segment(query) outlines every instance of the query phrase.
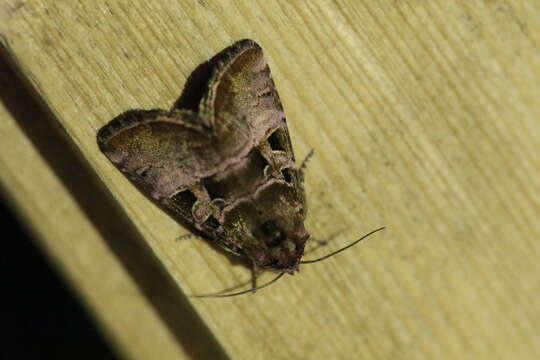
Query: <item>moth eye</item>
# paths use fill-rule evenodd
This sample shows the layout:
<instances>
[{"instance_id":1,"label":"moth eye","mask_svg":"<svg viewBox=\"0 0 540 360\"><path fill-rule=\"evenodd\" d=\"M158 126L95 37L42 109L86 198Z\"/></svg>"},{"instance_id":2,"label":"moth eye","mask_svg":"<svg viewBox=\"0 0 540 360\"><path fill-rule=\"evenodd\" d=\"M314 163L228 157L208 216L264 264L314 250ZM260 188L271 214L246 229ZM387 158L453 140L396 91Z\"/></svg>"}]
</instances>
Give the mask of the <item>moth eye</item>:
<instances>
[{"instance_id":1,"label":"moth eye","mask_svg":"<svg viewBox=\"0 0 540 360\"><path fill-rule=\"evenodd\" d=\"M274 220L270 220L263 223L263 224L258 231L262 238L265 244L269 247L275 247L281 244L286 238L284 233L276 224Z\"/></svg>"},{"instance_id":2,"label":"moth eye","mask_svg":"<svg viewBox=\"0 0 540 360\"><path fill-rule=\"evenodd\" d=\"M285 150L281 144L279 133L279 130L276 130L269 136L267 140L272 150L285 151Z\"/></svg>"},{"instance_id":3,"label":"moth eye","mask_svg":"<svg viewBox=\"0 0 540 360\"><path fill-rule=\"evenodd\" d=\"M264 239L265 244L269 247L274 247L278 246L285 240L285 236L284 235L281 231L277 230L270 236Z\"/></svg>"}]
</instances>

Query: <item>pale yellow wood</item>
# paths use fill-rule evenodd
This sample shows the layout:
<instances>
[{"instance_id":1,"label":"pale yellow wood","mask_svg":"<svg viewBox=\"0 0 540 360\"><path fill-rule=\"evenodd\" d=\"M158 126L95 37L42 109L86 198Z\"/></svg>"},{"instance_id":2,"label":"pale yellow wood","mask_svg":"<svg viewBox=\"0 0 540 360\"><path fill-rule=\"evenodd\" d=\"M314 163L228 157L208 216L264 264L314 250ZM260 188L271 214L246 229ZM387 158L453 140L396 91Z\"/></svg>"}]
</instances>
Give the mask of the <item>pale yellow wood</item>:
<instances>
[{"instance_id":1,"label":"pale yellow wood","mask_svg":"<svg viewBox=\"0 0 540 360\"><path fill-rule=\"evenodd\" d=\"M15 98L22 93L13 89L19 87L13 75L8 72L4 63L0 62L0 83L2 98L0 104L0 137L1 141L0 162L0 187L26 223L43 249L58 266L67 280L78 290L78 294L94 315L123 358L138 359L188 359L192 357L179 344L176 337L131 276L108 246L99 230L72 196L69 190L46 161L41 153L44 149L35 146L20 127L20 121L27 121L26 130L35 134L43 131L47 126L42 125L47 119L27 117L36 113L19 110L7 107L5 100L11 105L34 106L30 98ZM85 175L70 172L77 177L68 182L72 183L81 180ZM69 148L63 148L53 145L57 150L69 152ZM58 143L54 138L49 144ZM131 240L123 237L119 241ZM20 241L14 237L11 241ZM46 129L45 134L52 133ZM29 282L28 287L34 286Z\"/></svg>"},{"instance_id":2,"label":"pale yellow wood","mask_svg":"<svg viewBox=\"0 0 540 360\"><path fill-rule=\"evenodd\" d=\"M314 147L316 156L310 163L306 182L310 207L309 230L319 239L345 229L328 247L309 255L316 256L337 248L383 224L389 228L355 248L324 262L303 267L301 272L253 295L226 299L188 299L228 354L235 359L341 358L394 359L470 358L475 359L511 358L530 359L539 358L540 296L540 158L537 154L540 144L540 2L521 0L479 1L275 1L263 0L209 1L114 1L68 2L11 0L1 6L2 34L21 69L128 215L179 288L188 294L213 292L249 279L249 271L230 262L202 241L173 241L186 231L149 202L100 154L95 143L95 132L112 117L130 108L168 108L179 95L186 77L200 63L238 39L251 38L263 45L288 117L291 135L298 159ZM11 193L29 187L28 180L9 184ZM21 154L14 154L4 162L19 163ZM49 224L47 231L61 232L62 225ZM43 220L27 217L36 229ZM100 258L92 256L96 267L102 267ZM114 335L114 323L105 322ZM74 282L79 289L90 285ZM58 196L51 189L46 197Z\"/></svg>"}]
</instances>

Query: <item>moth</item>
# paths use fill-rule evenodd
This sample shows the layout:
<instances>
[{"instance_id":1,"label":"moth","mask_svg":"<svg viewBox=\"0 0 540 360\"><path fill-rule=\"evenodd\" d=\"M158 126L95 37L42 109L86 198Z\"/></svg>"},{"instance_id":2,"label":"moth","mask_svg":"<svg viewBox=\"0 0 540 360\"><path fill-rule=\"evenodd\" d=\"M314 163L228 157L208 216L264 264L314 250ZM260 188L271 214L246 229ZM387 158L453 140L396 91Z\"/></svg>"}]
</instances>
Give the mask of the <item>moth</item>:
<instances>
[{"instance_id":1,"label":"moth","mask_svg":"<svg viewBox=\"0 0 540 360\"><path fill-rule=\"evenodd\" d=\"M181 223L187 223L216 245L231 253L249 258L256 274L265 269L278 270L279 274L272 282L287 273L292 274L298 270L309 234L304 225L307 211L304 183L304 166L297 166L282 105L261 47L252 40L244 39L225 49L200 67L203 71L190 77L195 91L186 87L180 100L169 110L131 110L115 118L98 131L97 140L100 150L139 189Z\"/></svg>"}]
</instances>

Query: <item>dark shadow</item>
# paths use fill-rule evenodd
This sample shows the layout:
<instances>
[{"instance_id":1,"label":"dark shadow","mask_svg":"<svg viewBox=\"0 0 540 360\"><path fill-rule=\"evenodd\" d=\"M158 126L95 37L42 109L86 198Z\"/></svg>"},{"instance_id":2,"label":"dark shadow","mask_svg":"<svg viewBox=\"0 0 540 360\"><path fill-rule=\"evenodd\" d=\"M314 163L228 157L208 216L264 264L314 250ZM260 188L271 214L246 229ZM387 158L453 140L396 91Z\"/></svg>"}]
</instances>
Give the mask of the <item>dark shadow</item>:
<instances>
[{"instance_id":1,"label":"dark shadow","mask_svg":"<svg viewBox=\"0 0 540 360\"><path fill-rule=\"evenodd\" d=\"M24 132L79 205L144 294L181 345L193 359L228 359L226 352L218 342L159 260L129 218L120 207L83 156L54 116L50 108L42 101L22 74L18 73L19 68L14 59L10 57L5 48L0 47L0 100L6 107Z\"/></svg>"},{"instance_id":2,"label":"dark shadow","mask_svg":"<svg viewBox=\"0 0 540 360\"><path fill-rule=\"evenodd\" d=\"M203 96L208 91L208 83L213 72L215 62L213 58L199 65L190 75L187 79L182 93L178 99L177 99L171 109L189 109L198 112L199 108L199 104Z\"/></svg>"},{"instance_id":3,"label":"dark shadow","mask_svg":"<svg viewBox=\"0 0 540 360\"><path fill-rule=\"evenodd\" d=\"M9 210L6 205L7 190L0 183L0 222L3 233L10 236L4 247L1 265L2 285L9 290L2 293L2 300L7 310L2 317L2 324L5 329L2 344L1 357L5 359L39 359L118 360L110 345L106 343L93 324L89 315L83 308L76 295L62 280L57 268L48 263L34 243L30 239L30 234L23 229L21 222L16 220L14 212Z\"/></svg>"},{"instance_id":4,"label":"dark shadow","mask_svg":"<svg viewBox=\"0 0 540 360\"><path fill-rule=\"evenodd\" d=\"M195 70L190 75L186 81L182 94L175 102L171 109L189 109L198 112L199 108L199 104L203 96L208 90L209 83L214 71L220 62L225 62L228 56L231 48L227 47L215 55L210 59L197 66ZM245 39L237 42L234 46L239 47L243 46L243 43L252 40Z\"/></svg>"}]
</instances>

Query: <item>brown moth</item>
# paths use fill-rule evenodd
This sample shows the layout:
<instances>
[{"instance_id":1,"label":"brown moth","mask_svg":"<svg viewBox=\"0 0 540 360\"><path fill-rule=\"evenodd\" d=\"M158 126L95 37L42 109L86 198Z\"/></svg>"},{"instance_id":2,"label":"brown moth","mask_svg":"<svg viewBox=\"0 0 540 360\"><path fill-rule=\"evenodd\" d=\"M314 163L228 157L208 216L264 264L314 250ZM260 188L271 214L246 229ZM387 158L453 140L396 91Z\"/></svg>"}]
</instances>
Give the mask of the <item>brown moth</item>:
<instances>
[{"instance_id":1,"label":"brown moth","mask_svg":"<svg viewBox=\"0 0 540 360\"><path fill-rule=\"evenodd\" d=\"M182 96L186 99L192 97L191 102L179 100L171 110L131 110L113 119L98 132L97 141L100 149L114 165L142 191L175 218L194 227L215 244L231 253L249 257L256 274L263 269L272 269L280 271L279 277L286 273L292 274L298 270L309 234L304 225L307 210L303 184L303 167L296 164L282 105L260 46L252 40L241 40L221 52L206 64L208 76L197 83L200 94Z\"/></svg>"}]
</instances>

